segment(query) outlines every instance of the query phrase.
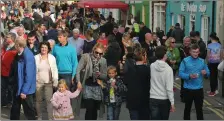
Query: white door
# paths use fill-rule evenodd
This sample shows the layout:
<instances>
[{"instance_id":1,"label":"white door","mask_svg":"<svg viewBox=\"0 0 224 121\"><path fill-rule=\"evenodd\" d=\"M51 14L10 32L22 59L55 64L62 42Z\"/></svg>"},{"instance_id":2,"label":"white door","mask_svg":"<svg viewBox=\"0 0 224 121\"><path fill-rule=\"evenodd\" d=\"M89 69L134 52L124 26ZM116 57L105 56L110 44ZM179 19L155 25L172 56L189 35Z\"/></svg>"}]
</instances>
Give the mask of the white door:
<instances>
[{"instance_id":1,"label":"white door","mask_svg":"<svg viewBox=\"0 0 224 121\"><path fill-rule=\"evenodd\" d=\"M201 21L201 36L203 40L206 44L206 46L209 39L208 35L209 37L209 18L206 16L202 16Z\"/></svg>"}]
</instances>

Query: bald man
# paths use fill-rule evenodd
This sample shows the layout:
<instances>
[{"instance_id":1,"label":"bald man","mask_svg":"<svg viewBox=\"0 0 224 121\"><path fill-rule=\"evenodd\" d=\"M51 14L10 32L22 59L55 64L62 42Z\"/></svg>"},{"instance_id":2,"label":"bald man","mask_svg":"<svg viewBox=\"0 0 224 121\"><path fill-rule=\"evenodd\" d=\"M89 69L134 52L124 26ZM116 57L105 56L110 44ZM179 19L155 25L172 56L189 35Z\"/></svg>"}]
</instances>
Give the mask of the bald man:
<instances>
[{"instance_id":1,"label":"bald man","mask_svg":"<svg viewBox=\"0 0 224 121\"><path fill-rule=\"evenodd\" d=\"M145 36L145 42L142 43L142 47L145 48L145 49L147 53L147 57L149 65L150 64L154 62L155 60L156 62L155 54L155 50L157 46L157 45L156 41L153 41L153 38L151 33L146 33Z\"/></svg>"}]
</instances>

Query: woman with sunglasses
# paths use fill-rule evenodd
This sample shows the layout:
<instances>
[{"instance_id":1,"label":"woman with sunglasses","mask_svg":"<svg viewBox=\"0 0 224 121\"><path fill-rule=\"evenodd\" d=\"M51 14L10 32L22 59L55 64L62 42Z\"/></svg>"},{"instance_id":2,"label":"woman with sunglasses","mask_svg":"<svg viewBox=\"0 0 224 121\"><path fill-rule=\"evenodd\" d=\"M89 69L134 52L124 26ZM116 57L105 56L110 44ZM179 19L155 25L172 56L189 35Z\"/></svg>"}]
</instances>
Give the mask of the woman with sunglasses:
<instances>
[{"instance_id":1,"label":"woman with sunglasses","mask_svg":"<svg viewBox=\"0 0 224 121\"><path fill-rule=\"evenodd\" d=\"M75 108L77 109L76 112L77 110L76 114L79 115L79 111L81 104L81 100L83 97L84 101L84 105L86 109L85 118L85 120L97 120L97 110L101 107L103 96L102 87L102 82L106 80L107 78L107 64L106 59L102 57L104 53L104 47L101 43L97 43L93 48L91 53L89 53L83 54L78 65L77 72L76 71L77 86L78 88L82 88L83 85L84 87L84 88L83 92L79 98L77 98L77 103Z\"/></svg>"},{"instance_id":2,"label":"woman with sunglasses","mask_svg":"<svg viewBox=\"0 0 224 121\"><path fill-rule=\"evenodd\" d=\"M179 66L181 59L179 49L177 48L175 44L176 44L176 40L172 37L169 37L166 41L165 46L166 44L167 50L167 59L168 57L167 61L169 65L170 65L173 70L174 76L176 75L176 72L179 67Z\"/></svg>"}]
</instances>

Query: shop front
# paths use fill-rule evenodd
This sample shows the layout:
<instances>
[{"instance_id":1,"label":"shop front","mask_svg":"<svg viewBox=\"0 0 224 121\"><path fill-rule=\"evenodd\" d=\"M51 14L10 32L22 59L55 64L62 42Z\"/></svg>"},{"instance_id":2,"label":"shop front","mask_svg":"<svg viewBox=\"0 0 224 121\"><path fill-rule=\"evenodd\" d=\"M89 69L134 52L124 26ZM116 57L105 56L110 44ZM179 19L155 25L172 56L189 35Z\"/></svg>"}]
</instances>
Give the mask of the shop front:
<instances>
[{"instance_id":1,"label":"shop front","mask_svg":"<svg viewBox=\"0 0 224 121\"><path fill-rule=\"evenodd\" d=\"M186 35L190 35L188 34L192 31L199 31L201 34L201 38L206 42L207 42L209 38L209 34L215 30L215 10L216 2L214 1L170 1L167 3L166 12L166 31L169 31L169 29L171 26L175 26L175 23L180 23L181 28L184 30L185 34Z\"/></svg>"}]
</instances>

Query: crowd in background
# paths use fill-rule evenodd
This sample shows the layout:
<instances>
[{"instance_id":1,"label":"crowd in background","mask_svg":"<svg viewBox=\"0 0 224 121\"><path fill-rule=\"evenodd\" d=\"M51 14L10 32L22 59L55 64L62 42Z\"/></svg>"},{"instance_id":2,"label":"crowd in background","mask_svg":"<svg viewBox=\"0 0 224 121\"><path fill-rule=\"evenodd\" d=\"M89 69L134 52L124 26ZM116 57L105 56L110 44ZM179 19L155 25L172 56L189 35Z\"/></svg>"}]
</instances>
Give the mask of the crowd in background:
<instances>
[{"instance_id":1,"label":"crowd in background","mask_svg":"<svg viewBox=\"0 0 224 121\"><path fill-rule=\"evenodd\" d=\"M97 9L83 9L78 7L75 3L69 4L62 2L61 6L46 2L42 2L36 1L31 7L33 11L29 11L22 2L18 4L7 1L1 11L1 31L1 43L2 47L1 56L1 86L2 98L1 103L3 107L7 106L11 108L10 119L20 119L21 103L27 119L42 119L43 99L47 104L48 119L73 119L78 116L83 105L86 109L85 120L97 120L97 110L100 110L100 117L104 112L105 104L107 108L107 120L118 120L122 103L126 102L130 114L130 118L134 120L163 119L169 119L169 113L175 111L174 95L175 89L172 85L178 76L181 80L181 101L185 104L184 119L190 119L190 114L193 100L195 104L197 115L197 119L204 119L202 110L204 94L203 91L203 81L204 77L209 78L211 90L207 92L209 96L215 96L218 92L218 70L223 71L224 64L223 59L223 48L215 32L210 34L210 40L207 46L200 36L200 32L196 31L191 32L186 37L178 22L165 36L165 32L158 27L154 33L144 23L137 20L137 18L130 15L128 20L122 23L116 22L112 15L112 11L106 19Z\"/></svg>"}]
</instances>

